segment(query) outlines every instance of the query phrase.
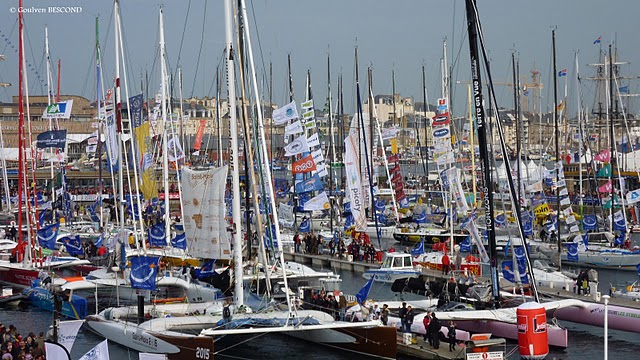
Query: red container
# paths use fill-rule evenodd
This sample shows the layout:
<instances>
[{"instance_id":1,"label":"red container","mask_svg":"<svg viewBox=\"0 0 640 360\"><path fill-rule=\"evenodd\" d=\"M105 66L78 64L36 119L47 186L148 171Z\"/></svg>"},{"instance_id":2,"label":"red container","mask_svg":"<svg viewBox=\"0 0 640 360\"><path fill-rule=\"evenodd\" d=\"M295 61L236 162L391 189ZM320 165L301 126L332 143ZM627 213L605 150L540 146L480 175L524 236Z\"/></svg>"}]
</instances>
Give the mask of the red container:
<instances>
[{"instance_id":1,"label":"red container","mask_svg":"<svg viewBox=\"0 0 640 360\"><path fill-rule=\"evenodd\" d=\"M518 343L520 356L524 359L544 359L547 355L549 351L546 316L546 311L544 307L538 303L534 302L529 302L520 305L517 309Z\"/></svg>"}]
</instances>

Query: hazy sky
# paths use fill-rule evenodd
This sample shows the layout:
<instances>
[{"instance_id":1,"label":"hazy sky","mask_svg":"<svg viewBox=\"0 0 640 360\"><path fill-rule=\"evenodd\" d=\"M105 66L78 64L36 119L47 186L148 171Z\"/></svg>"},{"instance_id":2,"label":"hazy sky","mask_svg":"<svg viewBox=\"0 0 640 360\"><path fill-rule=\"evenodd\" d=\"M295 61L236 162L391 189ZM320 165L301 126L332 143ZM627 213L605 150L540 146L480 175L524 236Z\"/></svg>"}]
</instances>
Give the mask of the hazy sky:
<instances>
[{"instance_id":1,"label":"hazy sky","mask_svg":"<svg viewBox=\"0 0 640 360\"><path fill-rule=\"evenodd\" d=\"M274 70L273 100L282 104L287 97L286 58L291 53L296 100L303 101L306 70L312 71L314 97L324 103L327 79L326 57L331 54L332 82L335 89L338 73L344 74L345 98L352 99L354 91L354 47L359 48L361 86L366 86L366 66L373 66L374 93L391 94L391 72L395 68L397 93L422 99L420 66L426 64L431 102L439 93L440 70L439 61L442 55L442 39L448 38L449 61L453 63L452 81L468 82L469 59L466 38L465 4L463 0L321 0L248 0L254 53L257 58L260 74L265 74L270 60ZM573 92L574 52L579 51L582 77L594 72L585 64L597 62L599 47L592 42L601 35L603 50L612 40L617 43L620 58L632 63L624 71L628 74L640 75L640 48L638 44L640 1L636 0L544 0L528 1L506 0L480 0L478 6L496 82L511 82L511 51L515 49L520 60L521 74L528 76L535 62L545 84L544 101L551 95L551 28L556 25L558 69L567 68L569 81L570 97ZM157 57L158 29L158 8L164 4L167 51L172 72L181 64L184 74L183 95L215 95L214 79L216 66L220 63L224 40L223 2L199 0L121 0L130 94L139 93L141 76L148 71L153 90L158 88L159 80ZM44 27L48 24L51 58L62 60L62 93L95 98L94 41L94 18L99 16L105 79L111 80L114 75L113 5L110 0L24 0L24 8L44 8L45 13L25 13L26 44L30 94L41 94L45 91L37 76L45 80L44 49ZM0 101L7 101L17 93L17 15L12 12L19 2L2 0L0 4L0 54L6 54L6 61L0 61L0 82L10 82L15 86L0 90ZM77 6L83 8L80 14L50 13L47 6ZM498 101L505 107L512 106L512 92L504 87L497 87ZM593 103L593 84L585 84L585 96L588 107ZM636 81L630 85L631 92L638 92ZM353 110L351 102L345 105L348 112ZM465 88L458 86L458 99Z\"/></svg>"}]
</instances>

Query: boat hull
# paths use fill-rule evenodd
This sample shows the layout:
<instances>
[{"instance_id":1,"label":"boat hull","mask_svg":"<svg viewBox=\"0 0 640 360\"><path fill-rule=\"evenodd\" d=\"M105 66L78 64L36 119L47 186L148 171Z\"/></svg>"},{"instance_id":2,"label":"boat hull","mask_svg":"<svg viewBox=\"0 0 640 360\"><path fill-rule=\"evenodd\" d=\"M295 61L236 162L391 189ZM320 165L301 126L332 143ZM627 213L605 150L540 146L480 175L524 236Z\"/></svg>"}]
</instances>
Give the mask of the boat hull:
<instances>
[{"instance_id":1,"label":"boat hull","mask_svg":"<svg viewBox=\"0 0 640 360\"><path fill-rule=\"evenodd\" d=\"M382 326L375 326L371 327L336 329L323 329L293 332L286 332L287 335L312 342L331 347L352 352L357 354L384 359L396 359L397 353L397 332L395 328Z\"/></svg>"},{"instance_id":2,"label":"boat hull","mask_svg":"<svg viewBox=\"0 0 640 360\"><path fill-rule=\"evenodd\" d=\"M375 269L366 270L363 274L363 277L368 280L373 277L376 282L390 283L394 283L398 279L406 278L411 277L417 276L421 273L416 270L391 270Z\"/></svg>"},{"instance_id":3,"label":"boat hull","mask_svg":"<svg viewBox=\"0 0 640 360\"><path fill-rule=\"evenodd\" d=\"M561 320L602 327L604 326L604 304L592 303L585 308L573 307L569 307L558 309L555 313L556 318ZM608 327L611 329L636 333L640 333L640 309L623 307L612 305L608 305Z\"/></svg>"},{"instance_id":4,"label":"boat hull","mask_svg":"<svg viewBox=\"0 0 640 360\"><path fill-rule=\"evenodd\" d=\"M396 231L393 233L393 237L397 242L406 243L416 243L424 241L425 245L426 246L449 241L450 237L450 233L432 233L410 232L400 232ZM459 244L464 241L467 235L463 234L454 234L454 243Z\"/></svg>"},{"instance_id":5,"label":"boat hull","mask_svg":"<svg viewBox=\"0 0 640 360\"><path fill-rule=\"evenodd\" d=\"M108 339L121 345L137 351L149 353L164 354L171 360L211 359L214 357L214 341L212 337L182 335L177 333L163 333L145 330L132 323L106 320L100 316L91 315L86 318L86 324L91 330Z\"/></svg>"},{"instance_id":6,"label":"boat hull","mask_svg":"<svg viewBox=\"0 0 640 360\"><path fill-rule=\"evenodd\" d=\"M17 285L21 287L29 287L32 285L33 281L38 279L39 270L28 269L24 269L19 267L0 267L0 283L8 284L13 285Z\"/></svg>"}]
</instances>

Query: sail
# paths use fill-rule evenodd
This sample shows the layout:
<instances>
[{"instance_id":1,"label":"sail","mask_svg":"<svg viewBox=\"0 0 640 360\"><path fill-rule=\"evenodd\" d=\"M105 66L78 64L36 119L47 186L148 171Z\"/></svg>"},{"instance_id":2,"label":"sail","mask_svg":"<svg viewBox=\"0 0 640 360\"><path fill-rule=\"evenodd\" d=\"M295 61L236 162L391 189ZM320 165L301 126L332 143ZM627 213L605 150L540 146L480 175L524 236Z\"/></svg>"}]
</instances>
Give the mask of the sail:
<instances>
[{"instance_id":1,"label":"sail","mask_svg":"<svg viewBox=\"0 0 640 360\"><path fill-rule=\"evenodd\" d=\"M184 231L186 235L188 248L191 255L195 257L214 259L230 259L232 255L231 251L230 240L227 236L225 218L225 205L224 201L225 189L228 166L213 168L206 170L195 170L187 167L183 168L183 175L181 180L184 211Z\"/></svg>"},{"instance_id":2,"label":"sail","mask_svg":"<svg viewBox=\"0 0 640 360\"><path fill-rule=\"evenodd\" d=\"M364 204L363 192L359 168L359 157L357 151L357 145L358 139L356 133L351 133L345 140L345 160L346 176L349 193L351 212L355 221L356 231L366 231L367 227L367 222Z\"/></svg>"}]
</instances>

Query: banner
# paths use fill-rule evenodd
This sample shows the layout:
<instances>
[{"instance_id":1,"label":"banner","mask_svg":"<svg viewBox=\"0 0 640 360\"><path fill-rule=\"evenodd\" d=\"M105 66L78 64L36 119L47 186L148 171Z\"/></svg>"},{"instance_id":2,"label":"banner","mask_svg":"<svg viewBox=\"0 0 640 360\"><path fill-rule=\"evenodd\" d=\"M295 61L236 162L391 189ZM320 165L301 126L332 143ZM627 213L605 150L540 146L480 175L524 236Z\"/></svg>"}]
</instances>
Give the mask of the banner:
<instances>
[{"instance_id":1,"label":"banner","mask_svg":"<svg viewBox=\"0 0 640 360\"><path fill-rule=\"evenodd\" d=\"M294 225L295 219L293 209L294 209L293 205L289 205L282 203L280 203L279 208L279 221L285 226L290 227Z\"/></svg>"},{"instance_id":2,"label":"banner","mask_svg":"<svg viewBox=\"0 0 640 360\"><path fill-rule=\"evenodd\" d=\"M304 129L300 121L301 120L298 120L293 123L286 126L285 129L285 136L289 135L293 135L304 132Z\"/></svg>"},{"instance_id":3,"label":"banner","mask_svg":"<svg viewBox=\"0 0 640 360\"><path fill-rule=\"evenodd\" d=\"M230 259L232 255L230 240L227 236L225 216L225 204L224 200L228 166L217 168L205 170L194 170L188 167L182 169L182 178L181 182L184 211L184 230L191 256L198 258L217 259Z\"/></svg>"},{"instance_id":4,"label":"banner","mask_svg":"<svg viewBox=\"0 0 640 360\"><path fill-rule=\"evenodd\" d=\"M314 107L312 99L306 101L301 103L301 108L305 110L307 110Z\"/></svg>"},{"instance_id":5,"label":"banner","mask_svg":"<svg viewBox=\"0 0 640 360\"><path fill-rule=\"evenodd\" d=\"M68 350L63 346L59 343L52 343L47 340L44 345L44 349L46 353L46 355L49 359L62 360L72 360Z\"/></svg>"},{"instance_id":6,"label":"banner","mask_svg":"<svg viewBox=\"0 0 640 360\"><path fill-rule=\"evenodd\" d=\"M626 195L626 199L628 204L632 204L636 203L640 201L640 189L635 189L637 190L629 191Z\"/></svg>"},{"instance_id":7,"label":"banner","mask_svg":"<svg viewBox=\"0 0 640 360\"><path fill-rule=\"evenodd\" d=\"M173 137L167 141L167 147L168 151L167 155L169 161L174 162L185 158L185 154L177 136L173 134Z\"/></svg>"},{"instance_id":8,"label":"banner","mask_svg":"<svg viewBox=\"0 0 640 360\"><path fill-rule=\"evenodd\" d=\"M450 120L449 113L447 112L436 116L432 118L432 124L431 122L432 127L446 125L450 124Z\"/></svg>"},{"instance_id":9,"label":"banner","mask_svg":"<svg viewBox=\"0 0 640 360\"><path fill-rule=\"evenodd\" d=\"M199 126L197 130L193 146L193 149L197 151L201 149L201 145L207 122L205 119L201 119L199 123Z\"/></svg>"},{"instance_id":10,"label":"banner","mask_svg":"<svg viewBox=\"0 0 640 360\"><path fill-rule=\"evenodd\" d=\"M610 193L612 190L612 184L611 179L597 189L601 193Z\"/></svg>"},{"instance_id":11,"label":"banner","mask_svg":"<svg viewBox=\"0 0 640 360\"><path fill-rule=\"evenodd\" d=\"M275 125L281 125L293 119L297 119L298 115L296 107L295 102L292 102L279 109L274 110L272 114L272 118Z\"/></svg>"},{"instance_id":12,"label":"banner","mask_svg":"<svg viewBox=\"0 0 640 360\"><path fill-rule=\"evenodd\" d=\"M313 147L320 146L319 138L318 133L316 133L307 138L307 143L310 148Z\"/></svg>"},{"instance_id":13,"label":"banner","mask_svg":"<svg viewBox=\"0 0 640 360\"><path fill-rule=\"evenodd\" d=\"M59 228L59 224L55 223L44 227L37 231L37 235L38 241L40 246L48 249L55 250L55 244L58 233Z\"/></svg>"},{"instance_id":14,"label":"banner","mask_svg":"<svg viewBox=\"0 0 640 360\"><path fill-rule=\"evenodd\" d=\"M323 163L324 161L325 160L321 149L319 149L311 152L311 154L316 165L319 165Z\"/></svg>"},{"instance_id":15,"label":"banner","mask_svg":"<svg viewBox=\"0 0 640 360\"><path fill-rule=\"evenodd\" d=\"M310 172L314 170L316 170L316 165L311 155L309 155L299 160L294 162L292 166L292 173L294 174L298 174Z\"/></svg>"},{"instance_id":16,"label":"banner","mask_svg":"<svg viewBox=\"0 0 640 360\"><path fill-rule=\"evenodd\" d=\"M105 340L97 345L78 360L108 360L110 359L108 347L108 342L109 341ZM46 357L51 359L48 353Z\"/></svg>"},{"instance_id":17,"label":"banner","mask_svg":"<svg viewBox=\"0 0 640 360\"><path fill-rule=\"evenodd\" d=\"M485 263L490 263L490 258L484 246L483 241L478 230L475 223L475 219L469 218L468 217L468 221L465 221L462 226L464 228L468 230L471 236L471 239L475 244L482 262Z\"/></svg>"},{"instance_id":18,"label":"banner","mask_svg":"<svg viewBox=\"0 0 640 360\"><path fill-rule=\"evenodd\" d=\"M395 155L396 154L398 154L398 143L397 138L392 138L391 140L390 138L391 149L391 153Z\"/></svg>"},{"instance_id":19,"label":"banner","mask_svg":"<svg viewBox=\"0 0 640 360\"><path fill-rule=\"evenodd\" d=\"M610 162L611 155L610 150L611 149L605 149L594 157L594 160L597 161L608 163Z\"/></svg>"},{"instance_id":20,"label":"banner","mask_svg":"<svg viewBox=\"0 0 640 360\"><path fill-rule=\"evenodd\" d=\"M152 291L156 291L156 279L158 271L159 261L160 257L137 256L133 256L128 259L131 264L130 278L131 286L132 288Z\"/></svg>"},{"instance_id":21,"label":"banner","mask_svg":"<svg viewBox=\"0 0 640 360\"><path fill-rule=\"evenodd\" d=\"M385 129L381 132L382 138L382 140L389 140L396 137L398 132L399 132L399 128L397 127L392 127L390 128Z\"/></svg>"},{"instance_id":22,"label":"banner","mask_svg":"<svg viewBox=\"0 0 640 360\"><path fill-rule=\"evenodd\" d=\"M546 216L550 214L550 209L547 203L544 203L534 208L534 215L537 217L541 217Z\"/></svg>"},{"instance_id":23,"label":"banner","mask_svg":"<svg viewBox=\"0 0 640 360\"><path fill-rule=\"evenodd\" d=\"M65 245L66 252L70 255L73 256L85 255L88 256L88 254L85 254L83 249L79 234L74 236L67 236L59 240Z\"/></svg>"},{"instance_id":24,"label":"banner","mask_svg":"<svg viewBox=\"0 0 640 360\"><path fill-rule=\"evenodd\" d=\"M310 178L306 180L299 182L295 184L295 193L300 194L324 189L324 184L317 173Z\"/></svg>"},{"instance_id":25,"label":"banner","mask_svg":"<svg viewBox=\"0 0 640 360\"><path fill-rule=\"evenodd\" d=\"M289 157L309 151L309 146L306 137L303 135L293 140L291 143L290 143L285 146L285 156L289 156Z\"/></svg>"},{"instance_id":26,"label":"banner","mask_svg":"<svg viewBox=\"0 0 640 360\"><path fill-rule=\"evenodd\" d=\"M108 155L108 162L110 169L110 173L115 173L118 169L118 155L119 151L117 129L116 119L114 113L109 111L106 119L106 123L104 131L105 138L106 148Z\"/></svg>"},{"instance_id":27,"label":"banner","mask_svg":"<svg viewBox=\"0 0 640 360\"><path fill-rule=\"evenodd\" d=\"M80 328L84 322L84 320L71 320L67 321L60 321L58 329L58 343L64 347L70 353L76 338L77 334Z\"/></svg>"},{"instance_id":28,"label":"banner","mask_svg":"<svg viewBox=\"0 0 640 360\"><path fill-rule=\"evenodd\" d=\"M304 204L304 211L310 211L327 210L331 208L328 196L324 191Z\"/></svg>"},{"instance_id":29,"label":"banner","mask_svg":"<svg viewBox=\"0 0 640 360\"><path fill-rule=\"evenodd\" d=\"M576 262L579 260L578 251L578 244L576 243L569 243L571 244L566 244L567 250L567 260L572 262Z\"/></svg>"},{"instance_id":30,"label":"banner","mask_svg":"<svg viewBox=\"0 0 640 360\"><path fill-rule=\"evenodd\" d=\"M37 136L37 148L55 148L64 149L66 142L67 130L55 130L53 131L48 131L41 133Z\"/></svg>"},{"instance_id":31,"label":"banner","mask_svg":"<svg viewBox=\"0 0 640 360\"><path fill-rule=\"evenodd\" d=\"M58 102L47 106L42 116L42 119L70 119L73 104L73 100L68 100L66 101Z\"/></svg>"},{"instance_id":32,"label":"banner","mask_svg":"<svg viewBox=\"0 0 640 360\"><path fill-rule=\"evenodd\" d=\"M351 133L345 140L345 159L344 159L348 192L350 200L350 206L351 212L355 221L356 231L366 231L367 227L367 222L366 215L363 203L361 179L359 170L358 143L358 137L356 133Z\"/></svg>"},{"instance_id":33,"label":"banner","mask_svg":"<svg viewBox=\"0 0 640 360\"><path fill-rule=\"evenodd\" d=\"M148 233L148 242L151 247L163 247L167 246L166 238L166 234L165 223L164 221L158 223L151 228Z\"/></svg>"}]
</instances>

